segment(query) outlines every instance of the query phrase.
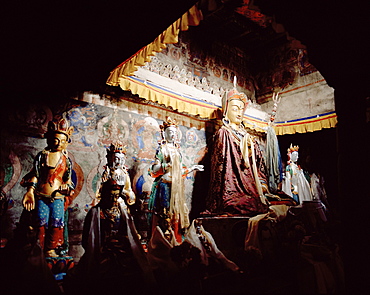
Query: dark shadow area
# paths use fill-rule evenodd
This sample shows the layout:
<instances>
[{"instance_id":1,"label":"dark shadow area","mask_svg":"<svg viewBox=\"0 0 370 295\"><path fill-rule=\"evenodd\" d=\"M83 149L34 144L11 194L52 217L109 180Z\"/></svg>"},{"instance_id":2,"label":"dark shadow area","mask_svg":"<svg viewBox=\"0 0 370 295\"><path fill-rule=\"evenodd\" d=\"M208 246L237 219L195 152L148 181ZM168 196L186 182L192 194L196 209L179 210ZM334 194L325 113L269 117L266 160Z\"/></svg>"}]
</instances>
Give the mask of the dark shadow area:
<instances>
[{"instance_id":1,"label":"dark shadow area","mask_svg":"<svg viewBox=\"0 0 370 295\"><path fill-rule=\"evenodd\" d=\"M201 173L197 173L194 182L191 208L190 217L190 221L200 216L200 213L206 210L206 200L209 190L210 177L211 173L209 167L211 167L211 158L213 146L213 137L215 130L215 121L207 121L205 129L206 129L206 141L207 149L205 154L203 158L199 163L200 165L204 165L205 169Z\"/></svg>"}]
</instances>

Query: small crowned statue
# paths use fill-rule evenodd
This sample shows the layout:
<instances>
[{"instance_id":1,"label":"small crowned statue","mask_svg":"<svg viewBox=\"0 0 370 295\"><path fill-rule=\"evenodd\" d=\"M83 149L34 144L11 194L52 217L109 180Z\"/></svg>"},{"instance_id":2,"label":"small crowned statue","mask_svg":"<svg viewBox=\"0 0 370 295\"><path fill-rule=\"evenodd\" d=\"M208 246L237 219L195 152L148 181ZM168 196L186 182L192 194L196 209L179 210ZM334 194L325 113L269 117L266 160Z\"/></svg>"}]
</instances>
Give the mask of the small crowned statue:
<instances>
[{"instance_id":1,"label":"small crowned statue","mask_svg":"<svg viewBox=\"0 0 370 295\"><path fill-rule=\"evenodd\" d=\"M122 283L126 282L125 280L133 278L127 274L142 272L142 274L149 275L150 271L140 239L135 226L134 220L129 211L129 206L134 204L136 200L135 194L132 189L129 174L125 166L126 156L126 147L121 142L117 141L112 143L106 151L107 165L105 165L102 175L100 187L97 193L97 198L98 204L92 207L85 218L82 239L82 245L85 251L79 263L78 268L80 273L92 280L93 284L96 280L100 283L99 275L105 274L108 277L114 277L118 274L122 274Z\"/></svg>"},{"instance_id":2,"label":"small crowned statue","mask_svg":"<svg viewBox=\"0 0 370 295\"><path fill-rule=\"evenodd\" d=\"M100 208L101 212L100 216L101 222L102 238L102 242L113 234L112 233L119 229L122 214L122 210L127 211L127 205L134 205L136 198L131 186L129 175L125 166L126 156L126 147L122 143L117 141L117 142L111 144L107 151L107 164L104 168L101 185L96 198L101 201L96 205Z\"/></svg>"},{"instance_id":3,"label":"small crowned statue","mask_svg":"<svg viewBox=\"0 0 370 295\"><path fill-rule=\"evenodd\" d=\"M302 205L302 202L307 201L312 201L313 198L311 190L310 185L304 174L303 170L301 168L298 164L297 165L299 153L298 154L299 146L294 146L291 144L287 151L288 158L288 162L286 168L286 172L285 177L283 181L282 190L288 195L294 199L297 203Z\"/></svg>"}]
</instances>

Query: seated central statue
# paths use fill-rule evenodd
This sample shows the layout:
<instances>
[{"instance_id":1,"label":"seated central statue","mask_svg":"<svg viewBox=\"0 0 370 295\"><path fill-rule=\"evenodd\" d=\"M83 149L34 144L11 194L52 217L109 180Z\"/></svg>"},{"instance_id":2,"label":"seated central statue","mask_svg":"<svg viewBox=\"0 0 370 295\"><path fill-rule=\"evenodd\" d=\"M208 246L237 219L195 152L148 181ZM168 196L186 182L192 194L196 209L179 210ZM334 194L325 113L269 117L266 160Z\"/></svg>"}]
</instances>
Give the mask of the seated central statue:
<instances>
[{"instance_id":1,"label":"seated central statue","mask_svg":"<svg viewBox=\"0 0 370 295\"><path fill-rule=\"evenodd\" d=\"M207 210L215 214L224 214L253 216L258 214L267 212L268 208L267 202L263 194L260 179L261 175L258 169L258 160L263 157L258 158L259 149L258 145L253 136L248 133L244 127L243 120L244 113L247 106L247 98L243 93L239 93L235 88L229 91L223 104L223 125L216 133L214 139L213 153L211 160L211 177L209 193L206 202Z\"/></svg>"}]
</instances>

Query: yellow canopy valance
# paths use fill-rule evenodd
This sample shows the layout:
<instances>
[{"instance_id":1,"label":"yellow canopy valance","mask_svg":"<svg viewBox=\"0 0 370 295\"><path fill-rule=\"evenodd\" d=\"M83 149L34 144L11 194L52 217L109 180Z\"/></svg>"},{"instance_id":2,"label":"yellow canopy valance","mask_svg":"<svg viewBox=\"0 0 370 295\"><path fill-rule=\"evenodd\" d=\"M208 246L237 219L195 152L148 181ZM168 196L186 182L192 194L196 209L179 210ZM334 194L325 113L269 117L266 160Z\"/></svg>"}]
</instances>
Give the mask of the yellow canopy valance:
<instances>
[{"instance_id":1,"label":"yellow canopy valance","mask_svg":"<svg viewBox=\"0 0 370 295\"><path fill-rule=\"evenodd\" d=\"M138 95L140 97L165 106L182 113L186 113L191 115L198 116L205 119L213 119L217 118L218 110L220 110L221 106L208 102L181 94L175 92L164 88L147 81L131 76L133 77L121 77L119 81L119 85L122 89ZM335 111L329 112L309 117L281 122L275 122L273 126L277 135L311 132L320 130L324 128L332 128L336 126L337 122L337 116ZM246 114L244 115L244 122L247 127L259 131L263 131L268 125L268 121Z\"/></svg>"},{"instance_id":2,"label":"yellow canopy valance","mask_svg":"<svg viewBox=\"0 0 370 295\"><path fill-rule=\"evenodd\" d=\"M124 90L130 91L134 94L136 94L140 97L156 103L165 105L166 107L170 107L180 112L198 116L202 118L206 118L211 119L216 118L216 112L219 107L213 104L204 101L179 94L149 82L140 80L141 79L131 76L133 77L122 77L119 81L119 86Z\"/></svg>"},{"instance_id":3,"label":"yellow canopy valance","mask_svg":"<svg viewBox=\"0 0 370 295\"><path fill-rule=\"evenodd\" d=\"M145 63L150 61L151 57L155 55L156 52L161 52L165 47L166 49L166 44L173 44L178 43L178 36L180 31L187 31L189 26L197 26L203 18L202 14L200 10L199 11L196 4L191 9L175 22L171 25L163 32L151 43L141 49L136 53L117 67L111 72L109 77L106 83L111 86L118 86L120 77L125 76L129 76L133 75L136 70L138 66L143 66Z\"/></svg>"},{"instance_id":4,"label":"yellow canopy valance","mask_svg":"<svg viewBox=\"0 0 370 295\"><path fill-rule=\"evenodd\" d=\"M277 135L291 134L298 133L303 133L317 131L321 130L325 128L331 128L336 127L337 121L337 116L335 111L327 112L328 113L320 114L315 116L297 119L284 122L276 122L274 128Z\"/></svg>"},{"instance_id":5,"label":"yellow canopy valance","mask_svg":"<svg viewBox=\"0 0 370 295\"><path fill-rule=\"evenodd\" d=\"M157 52L161 52L166 46L166 44L177 43L179 32L187 30L190 25L195 26L199 24L203 17L201 12L195 4L190 10L170 26L151 43L141 49L135 54L121 64L112 71L106 83L112 86L119 86L123 89L138 95L142 98L164 105L182 113L186 113L208 119L213 119L217 117L217 111L221 106L196 98L183 95L146 81L135 78L133 75L138 68L151 60L151 56L154 56ZM335 127L337 123L337 117L334 111L333 112L322 114L315 116L283 122L275 122L274 127L277 135L311 132L327 128ZM260 118L253 117L246 114L244 118L246 125L250 128L261 131L268 126L268 122Z\"/></svg>"}]
</instances>

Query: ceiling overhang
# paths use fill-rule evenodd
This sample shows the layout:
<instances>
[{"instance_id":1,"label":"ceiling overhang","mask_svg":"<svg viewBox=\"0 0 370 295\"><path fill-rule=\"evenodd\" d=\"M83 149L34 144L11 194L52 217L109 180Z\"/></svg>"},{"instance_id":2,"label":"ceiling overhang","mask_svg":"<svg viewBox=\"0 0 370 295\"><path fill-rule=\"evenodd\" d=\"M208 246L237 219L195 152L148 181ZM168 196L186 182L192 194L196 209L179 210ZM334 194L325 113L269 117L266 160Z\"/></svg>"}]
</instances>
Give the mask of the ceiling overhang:
<instances>
[{"instance_id":1,"label":"ceiling overhang","mask_svg":"<svg viewBox=\"0 0 370 295\"><path fill-rule=\"evenodd\" d=\"M191 26L197 26L196 30L201 38L204 36L213 40L217 39L254 54L259 53L261 57L266 52L271 49L286 44L291 48L306 48L299 41L289 36L282 25L274 23L274 19L263 14L253 5L253 1L245 0L241 3L240 1L224 1L222 6L210 6L215 1L202 1L196 4L172 24L153 41L114 69L107 80L107 84L111 86L119 86L124 90L130 91L134 94L138 94L142 98L162 104L175 110L204 118L215 118L215 110L222 105L217 103L208 101L203 94L187 96L186 92L175 91L168 84L165 88L158 84L158 79L150 81L136 75L138 68L151 61L152 56L166 48L167 44L177 44L180 31L186 31ZM274 127L278 135L308 132L335 127L337 120L334 107L316 113L303 115L298 118L294 116L275 123ZM254 116L246 113L246 121L251 128L256 129L267 127L269 119L267 115ZM279 85L282 92L284 86ZM207 5L207 10L201 7ZM265 99L270 96L264 95Z\"/></svg>"}]
</instances>

